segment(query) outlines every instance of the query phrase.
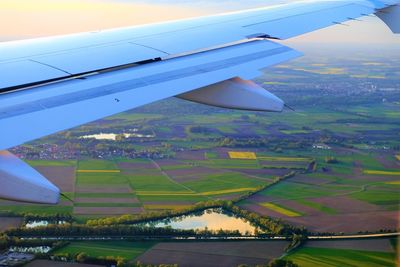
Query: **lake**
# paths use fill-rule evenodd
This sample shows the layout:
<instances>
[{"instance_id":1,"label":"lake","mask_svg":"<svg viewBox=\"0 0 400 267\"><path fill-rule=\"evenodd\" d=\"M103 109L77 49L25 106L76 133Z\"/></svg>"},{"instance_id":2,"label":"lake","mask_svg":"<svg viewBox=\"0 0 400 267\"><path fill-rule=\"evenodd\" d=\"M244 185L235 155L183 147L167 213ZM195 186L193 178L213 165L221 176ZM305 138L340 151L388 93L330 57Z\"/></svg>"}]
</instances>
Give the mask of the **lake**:
<instances>
[{"instance_id":1,"label":"lake","mask_svg":"<svg viewBox=\"0 0 400 267\"><path fill-rule=\"evenodd\" d=\"M257 227L251 224L243 218L238 217L231 213L225 211L219 208L214 209L209 209L189 215L181 216L165 219L151 223L146 225L157 227L170 227L174 229L181 229L190 230L188 229L202 230L206 229L216 231L221 229L224 230L232 230L230 231L238 230L240 233L253 235L256 229L259 230Z\"/></svg>"}]
</instances>

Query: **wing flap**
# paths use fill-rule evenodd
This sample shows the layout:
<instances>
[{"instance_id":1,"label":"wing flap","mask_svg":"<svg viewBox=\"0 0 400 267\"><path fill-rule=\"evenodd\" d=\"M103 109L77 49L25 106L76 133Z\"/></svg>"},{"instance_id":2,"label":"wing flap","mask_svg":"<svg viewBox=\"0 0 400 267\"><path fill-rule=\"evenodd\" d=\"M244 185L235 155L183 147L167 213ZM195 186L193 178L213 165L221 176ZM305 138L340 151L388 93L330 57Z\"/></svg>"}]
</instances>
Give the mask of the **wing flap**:
<instances>
[{"instance_id":1,"label":"wing flap","mask_svg":"<svg viewBox=\"0 0 400 267\"><path fill-rule=\"evenodd\" d=\"M130 43L125 43L123 44L118 44L109 46L84 48L66 52L61 54L33 57L35 61L61 69L72 74L78 74L129 64L166 56L167 54L157 50L139 45Z\"/></svg>"},{"instance_id":2,"label":"wing flap","mask_svg":"<svg viewBox=\"0 0 400 267\"><path fill-rule=\"evenodd\" d=\"M53 67L29 60L24 60L17 62L11 62L0 64L0 88L6 88L11 87L18 86L22 84L28 84L44 80L50 80L68 76L69 74L61 70L54 68Z\"/></svg>"}]
</instances>

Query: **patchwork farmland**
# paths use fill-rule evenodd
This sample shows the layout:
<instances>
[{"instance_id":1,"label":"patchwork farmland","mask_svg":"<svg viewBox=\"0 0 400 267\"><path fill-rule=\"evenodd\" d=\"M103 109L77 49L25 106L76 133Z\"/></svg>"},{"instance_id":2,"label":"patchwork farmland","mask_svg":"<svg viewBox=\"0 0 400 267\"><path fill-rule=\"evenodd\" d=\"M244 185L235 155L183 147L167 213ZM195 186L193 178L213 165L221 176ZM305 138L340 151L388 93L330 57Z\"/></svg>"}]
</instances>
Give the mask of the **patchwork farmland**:
<instances>
[{"instance_id":1,"label":"patchwork farmland","mask_svg":"<svg viewBox=\"0 0 400 267\"><path fill-rule=\"evenodd\" d=\"M56 206L25 204L8 201L0 201L0 212L10 211L18 213L69 213L84 219L101 216L137 214L155 211L186 209L198 202L212 199L235 200L252 193L248 198L243 199L238 203L240 207L260 214L283 219L297 226L304 226L312 232L335 232L352 233L393 229L397 227L399 196L398 198L399 176L383 172L379 174L363 171L372 168L379 170L385 170L375 155L360 155L356 160L342 152L335 153L341 162L330 164L325 162L324 152L299 157L268 154L264 152L223 150L203 151L204 158L197 151L192 152L196 155L189 160L180 158L159 160L145 159L98 160L86 159L75 161L31 161L36 169L49 177L72 201L65 198ZM272 185L278 177L282 177L294 171L296 175ZM309 169L310 162L315 164L314 170Z\"/></svg>"}]
</instances>

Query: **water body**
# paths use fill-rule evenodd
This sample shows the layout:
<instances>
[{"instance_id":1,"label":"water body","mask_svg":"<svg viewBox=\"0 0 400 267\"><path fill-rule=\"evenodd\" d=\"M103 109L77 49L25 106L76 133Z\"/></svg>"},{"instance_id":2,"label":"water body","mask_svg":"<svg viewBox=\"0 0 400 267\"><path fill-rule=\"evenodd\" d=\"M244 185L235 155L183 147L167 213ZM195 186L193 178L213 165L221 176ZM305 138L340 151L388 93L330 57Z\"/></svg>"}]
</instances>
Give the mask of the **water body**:
<instances>
[{"instance_id":1,"label":"water body","mask_svg":"<svg viewBox=\"0 0 400 267\"><path fill-rule=\"evenodd\" d=\"M195 230L204 230L206 229L214 231L222 230L237 231L244 235L254 235L255 231L259 231L261 230L244 219L224 210L220 208L215 208L213 209L209 209L187 215L179 216L146 223L145 226L152 227L170 227L174 229ZM40 221L32 221L25 224L25 227L32 228L54 224L54 222L49 222L45 220ZM62 224L67 223L64 221L60 221L56 224Z\"/></svg>"},{"instance_id":2,"label":"water body","mask_svg":"<svg viewBox=\"0 0 400 267\"><path fill-rule=\"evenodd\" d=\"M31 221L25 224L25 227L28 228L34 228L44 226L46 226L50 224L64 224L67 222L65 221L51 222L44 220L40 220L42 221Z\"/></svg>"},{"instance_id":3,"label":"water body","mask_svg":"<svg viewBox=\"0 0 400 267\"><path fill-rule=\"evenodd\" d=\"M151 223L147 224L148 226L161 227L170 227L174 229L183 229L187 230L191 229L198 230L202 230L206 229L216 231L221 230L229 230L233 231L238 230L242 234L253 235L257 227L251 224L243 218L238 217L233 214L219 208L217 209L209 209L199 212L188 215L176 217L165 219Z\"/></svg>"},{"instance_id":4,"label":"water body","mask_svg":"<svg viewBox=\"0 0 400 267\"><path fill-rule=\"evenodd\" d=\"M50 251L51 249L51 247L47 246L27 247L22 247L14 246L9 248L9 252L29 253L46 253Z\"/></svg>"},{"instance_id":5,"label":"water body","mask_svg":"<svg viewBox=\"0 0 400 267\"><path fill-rule=\"evenodd\" d=\"M80 138L85 139L89 139L106 140L113 140L115 141L117 136L121 134L109 133L98 133L100 134L87 135L79 137ZM153 138L156 136L154 135L149 135L137 133L122 133L126 139L127 138L135 137L138 138Z\"/></svg>"}]
</instances>

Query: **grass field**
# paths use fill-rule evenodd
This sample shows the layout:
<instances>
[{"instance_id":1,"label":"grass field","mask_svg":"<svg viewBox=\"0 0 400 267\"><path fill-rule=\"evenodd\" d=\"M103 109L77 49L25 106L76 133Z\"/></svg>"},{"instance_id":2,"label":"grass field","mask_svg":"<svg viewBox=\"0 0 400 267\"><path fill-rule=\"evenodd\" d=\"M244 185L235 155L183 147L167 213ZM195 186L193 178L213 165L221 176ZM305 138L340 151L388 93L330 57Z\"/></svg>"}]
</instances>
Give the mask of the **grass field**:
<instances>
[{"instance_id":1,"label":"grass field","mask_svg":"<svg viewBox=\"0 0 400 267\"><path fill-rule=\"evenodd\" d=\"M285 258L293 261L301 266L314 267L318 267L322 266L331 267L356 266L371 267L383 266L387 267L392 266L396 266L394 253L386 252L379 252L365 251L341 249L325 248L318 248L304 247L285 257Z\"/></svg>"},{"instance_id":2,"label":"grass field","mask_svg":"<svg viewBox=\"0 0 400 267\"><path fill-rule=\"evenodd\" d=\"M113 161L101 160L80 160L78 163L78 170L91 170L89 171L98 170L118 170L118 168L114 162Z\"/></svg>"},{"instance_id":3,"label":"grass field","mask_svg":"<svg viewBox=\"0 0 400 267\"><path fill-rule=\"evenodd\" d=\"M319 211L321 211L327 214L331 214L332 215L337 213L334 209L327 207L319 203L314 202L309 200L301 199L300 199L296 201L303 205L313 208Z\"/></svg>"},{"instance_id":4,"label":"grass field","mask_svg":"<svg viewBox=\"0 0 400 267\"><path fill-rule=\"evenodd\" d=\"M75 166L77 165L77 161L75 160L26 160L27 163L31 166Z\"/></svg>"},{"instance_id":5,"label":"grass field","mask_svg":"<svg viewBox=\"0 0 400 267\"><path fill-rule=\"evenodd\" d=\"M128 260L133 260L149 249L157 243L149 241L92 241L90 242L71 242L71 244L54 252L56 254L65 254L67 253L73 255L83 252L90 256L95 257L103 256L104 257L109 256L120 257L124 258Z\"/></svg>"},{"instance_id":6,"label":"grass field","mask_svg":"<svg viewBox=\"0 0 400 267\"><path fill-rule=\"evenodd\" d=\"M369 190L367 189L366 191L355 193L351 195L353 197L357 199L378 205L389 206L389 207L394 206L393 208L397 208L395 207L398 206L400 202L399 193L398 191L380 190Z\"/></svg>"},{"instance_id":7,"label":"grass field","mask_svg":"<svg viewBox=\"0 0 400 267\"><path fill-rule=\"evenodd\" d=\"M287 182L282 182L271 188L269 188L259 193L267 196L273 196L277 198L284 199L296 199L309 198L323 196L329 196L335 194L329 190L322 188L318 186L303 184L299 184Z\"/></svg>"},{"instance_id":8,"label":"grass field","mask_svg":"<svg viewBox=\"0 0 400 267\"><path fill-rule=\"evenodd\" d=\"M242 191L253 191L256 187L262 186L266 184L266 182L247 177L241 174L235 173L223 173L221 174L215 174L207 175L201 179L194 181L184 182L183 184L188 187L197 192L202 193L219 191L240 189L246 188ZM235 191L226 191L230 193Z\"/></svg>"},{"instance_id":9,"label":"grass field","mask_svg":"<svg viewBox=\"0 0 400 267\"><path fill-rule=\"evenodd\" d=\"M76 180L77 178L77 185L88 185L105 186L119 184L126 184L127 182L127 178L123 175L119 173L90 172L91 173L77 173Z\"/></svg>"}]
</instances>

